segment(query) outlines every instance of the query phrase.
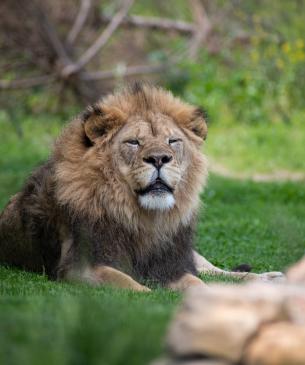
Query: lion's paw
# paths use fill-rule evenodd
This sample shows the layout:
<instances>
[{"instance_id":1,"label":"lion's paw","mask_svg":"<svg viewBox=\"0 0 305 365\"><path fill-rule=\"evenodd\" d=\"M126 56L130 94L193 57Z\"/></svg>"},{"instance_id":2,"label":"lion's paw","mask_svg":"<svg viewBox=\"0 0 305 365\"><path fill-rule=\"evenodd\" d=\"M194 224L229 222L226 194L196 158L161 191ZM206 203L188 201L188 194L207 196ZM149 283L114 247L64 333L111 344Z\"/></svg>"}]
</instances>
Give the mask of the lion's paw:
<instances>
[{"instance_id":1,"label":"lion's paw","mask_svg":"<svg viewBox=\"0 0 305 365\"><path fill-rule=\"evenodd\" d=\"M256 274L253 276L251 275L249 279L252 280L266 282L285 282L286 280L286 275L281 272L264 272L266 273Z\"/></svg>"}]
</instances>

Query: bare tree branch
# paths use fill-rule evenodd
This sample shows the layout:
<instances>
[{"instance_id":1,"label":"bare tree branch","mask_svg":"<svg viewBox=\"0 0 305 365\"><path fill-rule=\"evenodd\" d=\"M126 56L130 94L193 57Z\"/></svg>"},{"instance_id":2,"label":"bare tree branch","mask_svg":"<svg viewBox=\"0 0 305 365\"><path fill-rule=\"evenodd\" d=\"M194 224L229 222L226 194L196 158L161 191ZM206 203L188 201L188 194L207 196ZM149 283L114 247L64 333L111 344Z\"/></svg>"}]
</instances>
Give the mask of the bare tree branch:
<instances>
[{"instance_id":1,"label":"bare tree branch","mask_svg":"<svg viewBox=\"0 0 305 365\"><path fill-rule=\"evenodd\" d=\"M124 18L121 24L122 26L131 27L139 27L143 28L160 30L169 31L180 33L184 35L192 35L195 31L195 26L194 24L178 20L174 20L165 18L152 17L148 17L136 15L131 15ZM100 19L104 22L110 22L112 19L112 17L106 15L102 15Z\"/></svg>"},{"instance_id":2,"label":"bare tree branch","mask_svg":"<svg viewBox=\"0 0 305 365\"><path fill-rule=\"evenodd\" d=\"M44 76L39 76L25 79L13 80L0 80L0 89L4 90L7 89L11 89L30 88L36 86L48 84L54 81L55 80L54 76L48 75L42 75Z\"/></svg>"},{"instance_id":3,"label":"bare tree branch","mask_svg":"<svg viewBox=\"0 0 305 365\"><path fill-rule=\"evenodd\" d=\"M164 64L162 65L142 65L132 66L128 67L120 66L115 69L111 70L91 72L84 73L81 78L86 81L97 80L104 80L116 78L121 77L126 77L130 76L147 74L163 72L169 67L169 64Z\"/></svg>"},{"instance_id":4,"label":"bare tree branch","mask_svg":"<svg viewBox=\"0 0 305 365\"><path fill-rule=\"evenodd\" d=\"M211 23L204 7L200 0L189 0L190 5L196 25L196 31L193 37L190 42L190 45L188 50L188 54L189 58L194 60L196 57L201 44L206 40L211 31L212 27Z\"/></svg>"},{"instance_id":5,"label":"bare tree branch","mask_svg":"<svg viewBox=\"0 0 305 365\"><path fill-rule=\"evenodd\" d=\"M75 42L77 37L83 28L89 14L92 3L91 0L81 0L80 8L74 23L68 35L66 40L68 44L73 45Z\"/></svg>"},{"instance_id":6,"label":"bare tree branch","mask_svg":"<svg viewBox=\"0 0 305 365\"><path fill-rule=\"evenodd\" d=\"M35 5L35 9L37 13L38 19L40 23L43 30L44 30L51 45L58 57L61 62L65 65L67 65L71 63L71 61L65 48L65 47L61 41L54 26L50 20L46 11L36 0L32 3Z\"/></svg>"},{"instance_id":7,"label":"bare tree branch","mask_svg":"<svg viewBox=\"0 0 305 365\"><path fill-rule=\"evenodd\" d=\"M102 48L108 41L112 35L119 26L129 10L132 5L134 0L123 0L123 4L121 8L112 19L106 28L93 44L89 47L81 57L75 64L71 64L65 67L63 71L63 75L67 77L72 74L80 71L87 63L91 61L91 59L95 57Z\"/></svg>"},{"instance_id":8,"label":"bare tree branch","mask_svg":"<svg viewBox=\"0 0 305 365\"><path fill-rule=\"evenodd\" d=\"M19 89L56 82L63 82L66 88L70 88L76 96L83 100L90 100L95 98L102 84L94 82L100 80L108 80L146 74L161 73L172 67L183 58L190 56L195 57L200 46L204 42L208 46L212 24L214 27L214 17L209 18L200 0L189 0L194 18L194 24L182 21L163 18L133 15L127 16L129 10L135 0L121 0L121 5L113 17L102 16L101 21L108 22L92 43L78 59L74 61L73 45L84 28L90 9L93 5L93 0L80 0L78 13L67 37L67 42L62 41L58 32L56 20L46 6L51 6L51 1L46 3L39 0L34 0L28 4L24 3L24 8L29 9L34 22L36 31L39 35L38 39L48 53L48 57L43 65L41 72L47 75L11 81L0 80L0 89ZM151 30L155 29L167 32L174 32L191 38L189 47L181 54L171 56L165 64L127 66L121 63L113 69L92 72L86 71L86 66L101 50L121 25L128 27L138 27ZM16 0L16 8L20 8L19 2Z\"/></svg>"},{"instance_id":9,"label":"bare tree branch","mask_svg":"<svg viewBox=\"0 0 305 365\"><path fill-rule=\"evenodd\" d=\"M18 69L19 70L24 68L30 65L31 63L27 61L17 61L15 62L11 62L1 65L0 72L1 73L3 73L14 69Z\"/></svg>"}]
</instances>

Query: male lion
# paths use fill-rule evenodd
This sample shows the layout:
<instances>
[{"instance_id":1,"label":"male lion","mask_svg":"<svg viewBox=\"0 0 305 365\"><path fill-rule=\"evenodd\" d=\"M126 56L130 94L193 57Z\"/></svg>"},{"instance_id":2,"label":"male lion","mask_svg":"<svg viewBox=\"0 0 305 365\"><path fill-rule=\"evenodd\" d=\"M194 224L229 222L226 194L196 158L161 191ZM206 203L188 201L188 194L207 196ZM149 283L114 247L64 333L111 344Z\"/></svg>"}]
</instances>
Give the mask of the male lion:
<instances>
[{"instance_id":1,"label":"male lion","mask_svg":"<svg viewBox=\"0 0 305 365\"><path fill-rule=\"evenodd\" d=\"M137 84L132 88L128 88L118 93L107 96L69 124L57 141L51 157L29 177L22 191L13 197L0 217L0 262L35 272L44 272L52 279L81 280L95 284L107 284L142 291L150 290L139 282L154 282L166 287L181 290L191 285L204 285L197 275L196 265L202 271L209 270L221 272L202 257L192 251L192 236L200 200L199 195L207 180L207 162L201 151L201 146L207 135L207 127L204 115L201 110L181 101L162 89Z\"/></svg>"}]
</instances>

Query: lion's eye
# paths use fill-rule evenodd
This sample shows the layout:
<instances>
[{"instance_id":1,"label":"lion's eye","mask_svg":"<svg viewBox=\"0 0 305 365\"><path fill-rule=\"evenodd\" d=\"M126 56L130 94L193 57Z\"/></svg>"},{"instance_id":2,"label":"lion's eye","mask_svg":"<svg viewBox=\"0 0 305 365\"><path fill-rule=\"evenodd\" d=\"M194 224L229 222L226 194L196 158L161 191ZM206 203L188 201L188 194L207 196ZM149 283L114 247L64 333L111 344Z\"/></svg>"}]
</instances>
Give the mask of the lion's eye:
<instances>
[{"instance_id":1,"label":"lion's eye","mask_svg":"<svg viewBox=\"0 0 305 365\"><path fill-rule=\"evenodd\" d=\"M135 139L131 139L126 141L125 142L125 143L136 146L139 145L139 141Z\"/></svg>"},{"instance_id":2,"label":"lion's eye","mask_svg":"<svg viewBox=\"0 0 305 365\"><path fill-rule=\"evenodd\" d=\"M179 142L183 141L179 138L172 138L170 139L169 139L168 143L171 144L177 143L178 142Z\"/></svg>"}]
</instances>

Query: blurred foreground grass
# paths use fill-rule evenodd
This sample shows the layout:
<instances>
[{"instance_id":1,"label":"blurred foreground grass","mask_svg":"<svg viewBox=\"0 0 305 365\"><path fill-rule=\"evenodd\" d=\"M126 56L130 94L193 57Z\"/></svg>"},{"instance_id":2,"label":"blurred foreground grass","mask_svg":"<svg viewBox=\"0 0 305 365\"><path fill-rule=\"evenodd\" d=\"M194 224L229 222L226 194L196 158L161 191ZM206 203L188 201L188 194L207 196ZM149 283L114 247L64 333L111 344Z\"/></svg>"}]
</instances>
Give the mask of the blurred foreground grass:
<instances>
[{"instance_id":1,"label":"blurred foreground grass","mask_svg":"<svg viewBox=\"0 0 305 365\"><path fill-rule=\"evenodd\" d=\"M5 364L44 365L81 364L146 364L161 353L167 324L181 298L179 294L159 289L147 294L104 288L93 288L83 285L50 282L41 276L0 268L0 363ZM250 263L255 271L283 270L304 254L305 240L305 185L301 183L270 183L260 184L247 181L234 181L212 176L203 198L204 203L199 222L196 243L200 251L216 265L228 269L242 263ZM305 127L294 128L283 125L276 129L269 125L260 127L242 126L222 127L216 124L211 126L207 147L208 153L217 160L236 170L255 172L260 169L267 172L278 168L282 169L305 170L302 150L305 133ZM1 209L10 196L17 191L34 166L47 157L51 143L61 127L60 120L36 116L23 120L24 137L20 140L13 131L13 126L4 119L0 120L0 127L2 139L0 146L0 203ZM211 277L203 277L210 281Z\"/></svg>"}]
</instances>

